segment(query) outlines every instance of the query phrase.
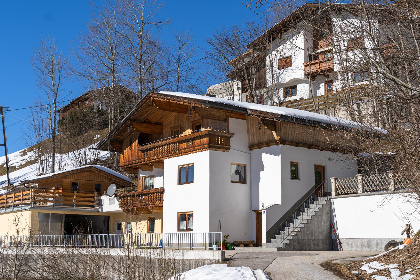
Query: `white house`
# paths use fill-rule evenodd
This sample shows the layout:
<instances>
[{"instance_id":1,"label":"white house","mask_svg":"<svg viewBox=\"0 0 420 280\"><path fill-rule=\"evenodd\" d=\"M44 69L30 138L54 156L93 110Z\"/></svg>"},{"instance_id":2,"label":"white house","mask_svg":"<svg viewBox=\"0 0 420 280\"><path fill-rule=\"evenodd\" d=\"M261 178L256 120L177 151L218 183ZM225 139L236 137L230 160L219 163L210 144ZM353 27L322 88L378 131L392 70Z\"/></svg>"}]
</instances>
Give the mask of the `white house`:
<instances>
[{"instance_id":1,"label":"white house","mask_svg":"<svg viewBox=\"0 0 420 280\"><path fill-rule=\"evenodd\" d=\"M258 245L269 242L279 220L301 199L318 185L317 196L321 197L332 191L328 177L349 177L357 174L357 164L350 153L352 149L338 131L358 129L358 125L348 121L294 109L242 102L184 93L162 92L148 94L136 105L135 109L97 145L102 149L109 148L120 153L120 166L139 176L139 190L132 193L120 207L127 213L141 211L151 202L145 220L151 216L162 221L162 231L167 233L176 232L222 232L229 235L229 242L255 240ZM155 190L164 190L163 198L155 195ZM331 227L327 223L327 232Z\"/></svg>"},{"instance_id":2,"label":"white house","mask_svg":"<svg viewBox=\"0 0 420 280\"><path fill-rule=\"evenodd\" d=\"M246 101L249 94L248 85L259 84L253 89L255 100L248 101L262 104L277 105L285 101L310 98L327 94L331 94L345 86L355 86L365 83L372 78L372 73L367 68L361 68L363 57L360 53L360 49L366 49L365 53L375 56L371 50L377 50L372 40L377 39L364 34L364 30L370 30L371 34L380 34L380 25L376 19L370 17L369 24L353 11L350 4L308 4L304 5L265 32L247 46L249 50L241 56L232 60L237 64L232 64L235 70L228 75L230 79L239 80L242 84L242 100ZM242 57L247 57L251 54L256 58L253 63L243 59L243 63L238 63ZM242 71L253 67L258 70L263 67L264 71L247 71L248 75L241 75ZM258 79L256 84L254 78ZM218 97L223 97L219 93Z\"/></svg>"}]
</instances>

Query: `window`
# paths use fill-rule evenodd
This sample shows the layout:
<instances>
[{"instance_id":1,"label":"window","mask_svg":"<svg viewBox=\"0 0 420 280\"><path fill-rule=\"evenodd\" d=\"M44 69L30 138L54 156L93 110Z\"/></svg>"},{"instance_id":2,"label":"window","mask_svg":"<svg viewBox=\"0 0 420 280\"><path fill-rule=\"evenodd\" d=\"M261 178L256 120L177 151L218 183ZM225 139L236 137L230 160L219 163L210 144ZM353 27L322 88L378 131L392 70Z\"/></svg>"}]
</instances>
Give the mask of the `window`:
<instances>
[{"instance_id":1,"label":"window","mask_svg":"<svg viewBox=\"0 0 420 280\"><path fill-rule=\"evenodd\" d=\"M290 178L293 179L299 179L298 162L290 162Z\"/></svg>"},{"instance_id":2,"label":"window","mask_svg":"<svg viewBox=\"0 0 420 280\"><path fill-rule=\"evenodd\" d=\"M195 121L193 121L192 124L192 130L196 132L200 132L201 130L201 121L199 120Z\"/></svg>"},{"instance_id":3,"label":"window","mask_svg":"<svg viewBox=\"0 0 420 280\"><path fill-rule=\"evenodd\" d=\"M194 164L190 164L186 165L183 165L179 166L179 184L184 184L193 183L194 181Z\"/></svg>"},{"instance_id":4,"label":"window","mask_svg":"<svg viewBox=\"0 0 420 280\"><path fill-rule=\"evenodd\" d=\"M179 211L178 216L178 231L192 231L193 229L193 212L186 212L180 213Z\"/></svg>"},{"instance_id":5,"label":"window","mask_svg":"<svg viewBox=\"0 0 420 280\"><path fill-rule=\"evenodd\" d=\"M245 164L231 163L231 182L234 183L241 183L245 184L246 182L246 166Z\"/></svg>"},{"instance_id":6,"label":"window","mask_svg":"<svg viewBox=\"0 0 420 280\"><path fill-rule=\"evenodd\" d=\"M297 86L295 85L296 86L292 86L284 88L284 98L290 97L292 96L296 96L297 94Z\"/></svg>"},{"instance_id":7,"label":"window","mask_svg":"<svg viewBox=\"0 0 420 280\"><path fill-rule=\"evenodd\" d=\"M117 234L118 233L120 233L122 229L122 223L121 222L117 222L116 227Z\"/></svg>"},{"instance_id":8,"label":"window","mask_svg":"<svg viewBox=\"0 0 420 280\"><path fill-rule=\"evenodd\" d=\"M155 218L151 217L149 218L148 219L148 233L154 233L155 231Z\"/></svg>"},{"instance_id":9,"label":"window","mask_svg":"<svg viewBox=\"0 0 420 280\"><path fill-rule=\"evenodd\" d=\"M126 231L127 233L131 233L132 231L132 226L131 222L126 222Z\"/></svg>"},{"instance_id":10,"label":"window","mask_svg":"<svg viewBox=\"0 0 420 280\"><path fill-rule=\"evenodd\" d=\"M154 182L155 176L153 175L151 176L141 176L141 185L139 189L142 190L146 190L153 189L154 187Z\"/></svg>"},{"instance_id":11,"label":"window","mask_svg":"<svg viewBox=\"0 0 420 280\"><path fill-rule=\"evenodd\" d=\"M332 94L333 92L333 81L325 81L324 85L325 85L324 93L327 94Z\"/></svg>"},{"instance_id":12,"label":"window","mask_svg":"<svg viewBox=\"0 0 420 280\"><path fill-rule=\"evenodd\" d=\"M364 72L357 72L353 74L353 79L354 83L358 83L362 82L367 81L369 80L369 76L367 71L362 71Z\"/></svg>"},{"instance_id":13,"label":"window","mask_svg":"<svg viewBox=\"0 0 420 280\"><path fill-rule=\"evenodd\" d=\"M78 192L79 190L79 183L75 182L72 182L72 192Z\"/></svg>"},{"instance_id":14,"label":"window","mask_svg":"<svg viewBox=\"0 0 420 280\"><path fill-rule=\"evenodd\" d=\"M179 137L180 133L180 126L174 126L176 127L172 127L171 130L171 136L174 138Z\"/></svg>"},{"instance_id":15,"label":"window","mask_svg":"<svg viewBox=\"0 0 420 280\"><path fill-rule=\"evenodd\" d=\"M95 192L99 193L100 195L101 191L101 184L95 184L94 186Z\"/></svg>"},{"instance_id":16,"label":"window","mask_svg":"<svg viewBox=\"0 0 420 280\"><path fill-rule=\"evenodd\" d=\"M357 37L349 39L347 43L347 47L348 51L352 51L354 50L363 48L365 46L364 43L364 39L361 37Z\"/></svg>"},{"instance_id":17,"label":"window","mask_svg":"<svg viewBox=\"0 0 420 280\"><path fill-rule=\"evenodd\" d=\"M278 60L278 70L279 70L293 66L292 65L292 57L290 56L288 57L282 58Z\"/></svg>"}]
</instances>

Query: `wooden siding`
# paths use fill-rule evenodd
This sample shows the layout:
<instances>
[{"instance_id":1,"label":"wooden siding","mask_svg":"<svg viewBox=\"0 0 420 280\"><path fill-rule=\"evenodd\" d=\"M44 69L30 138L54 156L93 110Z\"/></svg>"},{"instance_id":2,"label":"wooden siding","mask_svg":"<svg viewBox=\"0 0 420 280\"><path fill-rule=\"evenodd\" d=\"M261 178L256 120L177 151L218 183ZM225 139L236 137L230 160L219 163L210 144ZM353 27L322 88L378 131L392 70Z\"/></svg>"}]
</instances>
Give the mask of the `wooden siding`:
<instances>
[{"instance_id":1,"label":"wooden siding","mask_svg":"<svg viewBox=\"0 0 420 280\"><path fill-rule=\"evenodd\" d=\"M342 139L338 133L331 129L323 129L320 127L307 125L285 121L280 121L265 119L261 119L254 116L248 116L247 121L247 126L249 146L250 150L265 147L282 144L309 148L316 148L321 150L346 151L344 139Z\"/></svg>"},{"instance_id":2,"label":"wooden siding","mask_svg":"<svg viewBox=\"0 0 420 280\"><path fill-rule=\"evenodd\" d=\"M28 185L37 185L37 188L44 189L51 189L60 190L66 192L72 192L72 182L75 182L79 184L79 192L95 194L95 184L101 184L101 193L104 193L110 184L115 184L119 187L129 186L131 184L126 181L105 172L98 170L93 167L89 167L85 170L81 169L82 170L69 171L69 173L58 174L53 177L38 180L28 183Z\"/></svg>"}]
</instances>

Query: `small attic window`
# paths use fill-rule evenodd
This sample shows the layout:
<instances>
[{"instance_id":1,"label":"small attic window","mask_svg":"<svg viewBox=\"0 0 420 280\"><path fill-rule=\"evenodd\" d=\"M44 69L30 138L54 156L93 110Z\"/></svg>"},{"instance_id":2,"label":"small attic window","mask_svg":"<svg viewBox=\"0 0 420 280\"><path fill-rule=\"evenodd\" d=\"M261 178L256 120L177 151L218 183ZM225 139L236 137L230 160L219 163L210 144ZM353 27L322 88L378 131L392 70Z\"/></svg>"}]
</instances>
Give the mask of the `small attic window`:
<instances>
[{"instance_id":1,"label":"small attic window","mask_svg":"<svg viewBox=\"0 0 420 280\"><path fill-rule=\"evenodd\" d=\"M79 190L79 183L77 182L72 182L72 192L78 192Z\"/></svg>"}]
</instances>

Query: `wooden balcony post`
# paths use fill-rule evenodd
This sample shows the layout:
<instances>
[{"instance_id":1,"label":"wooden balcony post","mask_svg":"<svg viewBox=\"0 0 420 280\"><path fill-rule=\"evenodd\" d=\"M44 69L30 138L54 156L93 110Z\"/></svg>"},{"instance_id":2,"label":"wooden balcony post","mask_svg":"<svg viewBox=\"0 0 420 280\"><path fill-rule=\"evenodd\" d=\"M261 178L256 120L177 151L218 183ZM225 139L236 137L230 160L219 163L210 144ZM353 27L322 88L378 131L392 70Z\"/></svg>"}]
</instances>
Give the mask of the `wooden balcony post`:
<instances>
[{"instance_id":1,"label":"wooden balcony post","mask_svg":"<svg viewBox=\"0 0 420 280\"><path fill-rule=\"evenodd\" d=\"M332 198L336 197L336 183L337 179L336 177L332 177L330 178L331 182L332 191L331 194Z\"/></svg>"},{"instance_id":2,"label":"wooden balcony post","mask_svg":"<svg viewBox=\"0 0 420 280\"><path fill-rule=\"evenodd\" d=\"M76 198L77 200L76 193L78 192L74 191L73 204L74 202L74 210L76 207Z\"/></svg>"},{"instance_id":3,"label":"wooden balcony post","mask_svg":"<svg viewBox=\"0 0 420 280\"><path fill-rule=\"evenodd\" d=\"M97 200L98 198L96 190L94 193L94 201L93 206L94 210L97 205Z\"/></svg>"},{"instance_id":4,"label":"wooden balcony post","mask_svg":"<svg viewBox=\"0 0 420 280\"><path fill-rule=\"evenodd\" d=\"M7 193L5 196L5 203L4 208L6 212L7 204Z\"/></svg>"},{"instance_id":5,"label":"wooden balcony post","mask_svg":"<svg viewBox=\"0 0 420 280\"><path fill-rule=\"evenodd\" d=\"M362 194L364 192L363 183L363 175L361 174L357 174L356 177L357 177L358 193L358 194Z\"/></svg>"},{"instance_id":6,"label":"wooden balcony post","mask_svg":"<svg viewBox=\"0 0 420 280\"><path fill-rule=\"evenodd\" d=\"M22 209L23 206L23 189L21 189L21 194L20 205Z\"/></svg>"},{"instance_id":7,"label":"wooden balcony post","mask_svg":"<svg viewBox=\"0 0 420 280\"><path fill-rule=\"evenodd\" d=\"M12 196L13 194L12 199L12 211L14 209L15 203L15 192L13 192Z\"/></svg>"},{"instance_id":8,"label":"wooden balcony post","mask_svg":"<svg viewBox=\"0 0 420 280\"><path fill-rule=\"evenodd\" d=\"M55 208L55 202L56 192L55 188L53 188L53 208Z\"/></svg>"}]
</instances>

